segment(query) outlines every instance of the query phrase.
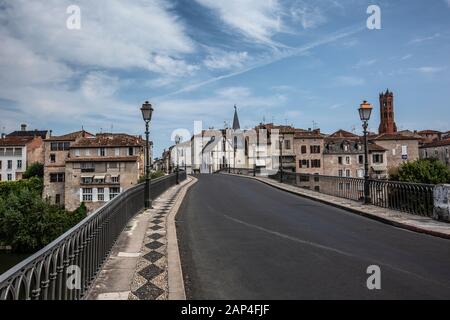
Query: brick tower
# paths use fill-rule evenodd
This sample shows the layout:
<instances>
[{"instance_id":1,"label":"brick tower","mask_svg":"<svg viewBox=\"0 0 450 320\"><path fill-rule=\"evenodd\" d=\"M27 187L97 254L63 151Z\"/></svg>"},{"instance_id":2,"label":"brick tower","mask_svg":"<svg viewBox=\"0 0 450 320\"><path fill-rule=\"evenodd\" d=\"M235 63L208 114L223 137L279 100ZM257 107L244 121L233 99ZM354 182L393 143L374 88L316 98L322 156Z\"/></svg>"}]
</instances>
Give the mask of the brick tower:
<instances>
[{"instance_id":1,"label":"brick tower","mask_svg":"<svg viewBox=\"0 0 450 320\"><path fill-rule=\"evenodd\" d=\"M397 127L394 118L394 97L393 93L388 90L384 93L381 93L379 97L380 103L380 117L379 134L383 134L385 133L389 134L393 134L397 132Z\"/></svg>"}]
</instances>

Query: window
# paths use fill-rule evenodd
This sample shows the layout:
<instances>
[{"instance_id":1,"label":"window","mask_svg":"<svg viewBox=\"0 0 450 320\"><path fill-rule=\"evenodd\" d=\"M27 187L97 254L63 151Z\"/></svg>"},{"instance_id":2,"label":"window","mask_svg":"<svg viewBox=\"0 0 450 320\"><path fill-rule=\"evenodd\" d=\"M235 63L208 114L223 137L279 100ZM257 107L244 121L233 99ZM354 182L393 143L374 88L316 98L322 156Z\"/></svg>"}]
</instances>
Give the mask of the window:
<instances>
[{"instance_id":1,"label":"window","mask_svg":"<svg viewBox=\"0 0 450 320\"><path fill-rule=\"evenodd\" d=\"M63 173L51 173L50 176L50 182L53 183L60 182L64 182L65 180L65 174Z\"/></svg>"},{"instance_id":2,"label":"window","mask_svg":"<svg viewBox=\"0 0 450 320\"><path fill-rule=\"evenodd\" d=\"M8 181L12 181L12 174L7 174L7 179Z\"/></svg>"},{"instance_id":3,"label":"window","mask_svg":"<svg viewBox=\"0 0 450 320\"><path fill-rule=\"evenodd\" d=\"M320 145L312 145L314 146L310 146L310 149L311 153L315 154L319 154L321 151Z\"/></svg>"},{"instance_id":4,"label":"window","mask_svg":"<svg viewBox=\"0 0 450 320\"><path fill-rule=\"evenodd\" d=\"M407 145L404 145L400 148L402 148L402 156L404 156L408 155L408 149Z\"/></svg>"},{"instance_id":5,"label":"window","mask_svg":"<svg viewBox=\"0 0 450 320\"><path fill-rule=\"evenodd\" d=\"M106 151L105 148L100 148L99 151L99 155L100 157L104 157L106 155Z\"/></svg>"},{"instance_id":6,"label":"window","mask_svg":"<svg viewBox=\"0 0 450 320\"><path fill-rule=\"evenodd\" d=\"M11 148L6 148L6 152L5 155L8 156L13 156L13 150L15 149Z\"/></svg>"},{"instance_id":7,"label":"window","mask_svg":"<svg viewBox=\"0 0 450 320\"><path fill-rule=\"evenodd\" d=\"M373 157L373 163L378 164L383 163L383 155L381 154L374 154Z\"/></svg>"},{"instance_id":8,"label":"window","mask_svg":"<svg viewBox=\"0 0 450 320\"><path fill-rule=\"evenodd\" d=\"M111 187L110 189L109 187L110 199L110 200L114 199L120 192L120 188L116 187Z\"/></svg>"},{"instance_id":9,"label":"window","mask_svg":"<svg viewBox=\"0 0 450 320\"><path fill-rule=\"evenodd\" d=\"M0 173L0 181L2 181L2 175Z\"/></svg>"},{"instance_id":10,"label":"window","mask_svg":"<svg viewBox=\"0 0 450 320\"><path fill-rule=\"evenodd\" d=\"M319 159L315 160L311 160L311 168L320 168L321 166L321 160Z\"/></svg>"},{"instance_id":11,"label":"window","mask_svg":"<svg viewBox=\"0 0 450 320\"><path fill-rule=\"evenodd\" d=\"M58 149L58 143L56 142L52 142L51 145L51 151L57 151Z\"/></svg>"},{"instance_id":12,"label":"window","mask_svg":"<svg viewBox=\"0 0 450 320\"><path fill-rule=\"evenodd\" d=\"M115 148L115 155L116 157L120 156L120 148Z\"/></svg>"},{"instance_id":13,"label":"window","mask_svg":"<svg viewBox=\"0 0 450 320\"><path fill-rule=\"evenodd\" d=\"M109 168L112 169L117 169L118 167L118 163L116 162L113 162L109 163Z\"/></svg>"},{"instance_id":14,"label":"window","mask_svg":"<svg viewBox=\"0 0 450 320\"><path fill-rule=\"evenodd\" d=\"M12 170L12 160L8 160L7 164L7 168L8 170Z\"/></svg>"},{"instance_id":15,"label":"window","mask_svg":"<svg viewBox=\"0 0 450 320\"><path fill-rule=\"evenodd\" d=\"M93 172L95 171L95 167L93 163L89 163L85 162L87 163L81 163L81 172Z\"/></svg>"},{"instance_id":16,"label":"window","mask_svg":"<svg viewBox=\"0 0 450 320\"><path fill-rule=\"evenodd\" d=\"M340 155L338 158L338 164L342 165L343 163L343 159Z\"/></svg>"},{"instance_id":17,"label":"window","mask_svg":"<svg viewBox=\"0 0 450 320\"><path fill-rule=\"evenodd\" d=\"M348 151L349 149L348 145L346 143L344 146L344 151Z\"/></svg>"},{"instance_id":18,"label":"window","mask_svg":"<svg viewBox=\"0 0 450 320\"><path fill-rule=\"evenodd\" d=\"M85 155L88 156L90 156L90 149L86 149L85 151Z\"/></svg>"},{"instance_id":19,"label":"window","mask_svg":"<svg viewBox=\"0 0 450 320\"><path fill-rule=\"evenodd\" d=\"M363 155L359 155L358 158L358 162L359 164L363 164L364 162L364 156Z\"/></svg>"},{"instance_id":20,"label":"window","mask_svg":"<svg viewBox=\"0 0 450 320\"><path fill-rule=\"evenodd\" d=\"M78 157L80 156L80 149L75 149L74 153L75 151L75 156Z\"/></svg>"},{"instance_id":21,"label":"window","mask_svg":"<svg viewBox=\"0 0 450 320\"><path fill-rule=\"evenodd\" d=\"M56 194L55 197L55 204L59 205L61 202L61 196L60 194Z\"/></svg>"},{"instance_id":22,"label":"window","mask_svg":"<svg viewBox=\"0 0 450 320\"><path fill-rule=\"evenodd\" d=\"M351 177L351 172L348 168L346 171L346 177Z\"/></svg>"},{"instance_id":23,"label":"window","mask_svg":"<svg viewBox=\"0 0 450 320\"><path fill-rule=\"evenodd\" d=\"M348 166L351 162L350 157L348 156L346 156L345 161Z\"/></svg>"},{"instance_id":24,"label":"window","mask_svg":"<svg viewBox=\"0 0 450 320\"><path fill-rule=\"evenodd\" d=\"M22 156L22 148L15 148L14 153L15 156Z\"/></svg>"},{"instance_id":25,"label":"window","mask_svg":"<svg viewBox=\"0 0 450 320\"><path fill-rule=\"evenodd\" d=\"M286 150L290 150L291 148L291 141L289 140L285 140L285 148Z\"/></svg>"},{"instance_id":26,"label":"window","mask_svg":"<svg viewBox=\"0 0 450 320\"><path fill-rule=\"evenodd\" d=\"M307 146L303 145L301 147L301 152L302 154L306 154L307 152Z\"/></svg>"},{"instance_id":27,"label":"window","mask_svg":"<svg viewBox=\"0 0 450 320\"><path fill-rule=\"evenodd\" d=\"M119 176L112 176L111 178L111 182L114 183L119 183Z\"/></svg>"},{"instance_id":28,"label":"window","mask_svg":"<svg viewBox=\"0 0 450 320\"><path fill-rule=\"evenodd\" d=\"M66 151L70 149L70 142L52 142L51 145L51 151Z\"/></svg>"},{"instance_id":29,"label":"window","mask_svg":"<svg viewBox=\"0 0 450 320\"><path fill-rule=\"evenodd\" d=\"M104 190L104 188L98 188L97 195L98 202L99 201L105 201Z\"/></svg>"},{"instance_id":30,"label":"window","mask_svg":"<svg viewBox=\"0 0 450 320\"><path fill-rule=\"evenodd\" d=\"M302 168L309 168L309 160L300 160L299 163L299 167Z\"/></svg>"},{"instance_id":31,"label":"window","mask_svg":"<svg viewBox=\"0 0 450 320\"><path fill-rule=\"evenodd\" d=\"M17 160L17 169L22 169L22 160Z\"/></svg>"},{"instance_id":32,"label":"window","mask_svg":"<svg viewBox=\"0 0 450 320\"><path fill-rule=\"evenodd\" d=\"M339 170L338 172L338 176L341 177L343 177L343 170Z\"/></svg>"},{"instance_id":33,"label":"window","mask_svg":"<svg viewBox=\"0 0 450 320\"><path fill-rule=\"evenodd\" d=\"M2 168L2 161L0 159L0 171Z\"/></svg>"},{"instance_id":34,"label":"window","mask_svg":"<svg viewBox=\"0 0 450 320\"><path fill-rule=\"evenodd\" d=\"M56 155L54 154L50 154L50 161L51 163L55 163L56 161Z\"/></svg>"},{"instance_id":35,"label":"window","mask_svg":"<svg viewBox=\"0 0 450 320\"><path fill-rule=\"evenodd\" d=\"M92 201L93 197L92 192L92 188L82 188L82 201Z\"/></svg>"},{"instance_id":36,"label":"window","mask_svg":"<svg viewBox=\"0 0 450 320\"><path fill-rule=\"evenodd\" d=\"M357 177L359 178L363 178L364 176L364 170L360 169L358 169L357 172Z\"/></svg>"},{"instance_id":37,"label":"window","mask_svg":"<svg viewBox=\"0 0 450 320\"><path fill-rule=\"evenodd\" d=\"M81 177L81 183L84 184L92 184L93 182L93 177Z\"/></svg>"}]
</instances>

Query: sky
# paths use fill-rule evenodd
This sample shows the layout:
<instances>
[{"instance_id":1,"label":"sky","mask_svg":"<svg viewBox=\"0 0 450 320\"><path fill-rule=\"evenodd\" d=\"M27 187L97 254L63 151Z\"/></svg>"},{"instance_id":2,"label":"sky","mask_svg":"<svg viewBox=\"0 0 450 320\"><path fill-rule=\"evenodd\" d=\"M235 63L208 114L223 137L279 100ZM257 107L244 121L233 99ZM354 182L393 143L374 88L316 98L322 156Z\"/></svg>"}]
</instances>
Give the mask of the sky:
<instances>
[{"instance_id":1,"label":"sky","mask_svg":"<svg viewBox=\"0 0 450 320\"><path fill-rule=\"evenodd\" d=\"M174 129L192 133L195 121L202 121L204 128L222 128L231 124L236 103L242 128L250 128L262 122L272 122L292 125L299 128L319 128L327 134L342 129L359 133L361 126L357 111L359 104L365 99L374 105L375 111L370 122L370 129L376 132L379 122L378 94L388 88L395 93L396 122L399 129L423 129L450 130L450 0L342 0L127 0L0 0L0 129L4 132L15 130L24 122L32 129L52 129L55 136L82 129L92 132L121 132L143 135L144 127L139 108L148 99L154 108L151 130L155 157L173 143ZM381 11L381 29L368 29L366 21L372 15L366 11L370 5L378 5ZM67 24L75 13L66 9L74 5L80 9L80 28L68 28Z\"/></svg>"}]
</instances>

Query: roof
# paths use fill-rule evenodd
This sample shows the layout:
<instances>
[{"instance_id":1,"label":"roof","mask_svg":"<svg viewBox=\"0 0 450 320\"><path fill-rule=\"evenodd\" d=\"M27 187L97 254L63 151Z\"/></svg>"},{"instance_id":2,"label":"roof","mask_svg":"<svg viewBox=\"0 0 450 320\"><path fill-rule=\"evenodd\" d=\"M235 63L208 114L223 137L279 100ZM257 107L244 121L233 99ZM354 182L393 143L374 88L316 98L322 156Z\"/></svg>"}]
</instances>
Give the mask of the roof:
<instances>
[{"instance_id":1,"label":"roof","mask_svg":"<svg viewBox=\"0 0 450 320\"><path fill-rule=\"evenodd\" d=\"M296 128L294 138L297 139L322 139L326 137L326 135L320 133L320 129L313 130L309 130L297 129Z\"/></svg>"},{"instance_id":2,"label":"roof","mask_svg":"<svg viewBox=\"0 0 450 320\"><path fill-rule=\"evenodd\" d=\"M29 143L34 140L34 137L32 136L23 136L25 137L17 136L6 136L5 138L1 139L0 140L0 147L3 146L25 146Z\"/></svg>"},{"instance_id":3,"label":"roof","mask_svg":"<svg viewBox=\"0 0 450 320\"><path fill-rule=\"evenodd\" d=\"M75 143L70 148L84 148L107 147L120 147L125 146L129 147L138 146L144 146L146 142L139 137L134 136L126 134L98 134L94 137L86 137L77 139Z\"/></svg>"},{"instance_id":4,"label":"roof","mask_svg":"<svg viewBox=\"0 0 450 320\"><path fill-rule=\"evenodd\" d=\"M67 162L135 162L140 158L137 156L129 156L125 157L82 157L70 158L65 161Z\"/></svg>"},{"instance_id":5,"label":"roof","mask_svg":"<svg viewBox=\"0 0 450 320\"><path fill-rule=\"evenodd\" d=\"M437 147L446 146L450 146L450 137L449 139L438 141L436 141L422 145L420 148L428 148Z\"/></svg>"},{"instance_id":6,"label":"roof","mask_svg":"<svg viewBox=\"0 0 450 320\"><path fill-rule=\"evenodd\" d=\"M12 136L21 137L30 137L39 136L43 139L45 139L47 137L48 131L46 130L32 130L28 131L15 131L7 135L7 137L14 137Z\"/></svg>"},{"instance_id":7,"label":"roof","mask_svg":"<svg viewBox=\"0 0 450 320\"><path fill-rule=\"evenodd\" d=\"M364 146L363 139L358 136L356 140L352 138L351 139L341 138L334 138L327 137L325 140L324 154L364 154ZM384 152L388 150L378 145L372 141L369 141L368 148L369 152ZM344 145L347 145L349 147L347 151L344 150Z\"/></svg>"},{"instance_id":8,"label":"roof","mask_svg":"<svg viewBox=\"0 0 450 320\"><path fill-rule=\"evenodd\" d=\"M420 140L419 138L411 136L407 136L399 134L391 134L386 133L382 134L368 137L372 140L406 140Z\"/></svg>"},{"instance_id":9,"label":"roof","mask_svg":"<svg viewBox=\"0 0 450 320\"><path fill-rule=\"evenodd\" d=\"M441 134L441 132L440 131L432 130L423 130L421 131L416 132L419 134Z\"/></svg>"},{"instance_id":10,"label":"roof","mask_svg":"<svg viewBox=\"0 0 450 320\"><path fill-rule=\"evenodd\" d=\"M45 140L48 141L74 141L78 138L85 137L94 137L94 135L86 131L82 130L80 131L78 131L63 135L59 136L52 136Z\"/></svg>"},{"instance_id":11,"label":"roof","mask_svg":"<svg viewBox=\"0 0 450 320\"><path fill-rule=\"evenodd\" d=\"M267 124L261 124L255 127L255 130L259 131L257 130L265 129L269 131L275 130L279 130L280 133L287 134L295 134L296 130L300 130L298 129L293 128L295 127L284 125L274 125L273 123L269 123Z\"/></svg>"},{"instance_id":12,"label":"roof","mask_svg":"<svg viewBox=\"0 0 450 320\"><path fill-rule=\"evenodd\" d=\"M237 112L237 108L235 104L234 109L235 109L233 121L233 127L232 125L233 130L240 130L240 125L238 116Z\"/></svg>"},{"instance_id":13,"label":"roof","mask_svg":"<svg viewBox=\"0 0 450 320\"><path fill-rule=\"evenodd\" d=\"M336 138L359 138L359 136L350 132L341 129L337 131L329 136L329 137Z\"/></svg>"}]
</instances>

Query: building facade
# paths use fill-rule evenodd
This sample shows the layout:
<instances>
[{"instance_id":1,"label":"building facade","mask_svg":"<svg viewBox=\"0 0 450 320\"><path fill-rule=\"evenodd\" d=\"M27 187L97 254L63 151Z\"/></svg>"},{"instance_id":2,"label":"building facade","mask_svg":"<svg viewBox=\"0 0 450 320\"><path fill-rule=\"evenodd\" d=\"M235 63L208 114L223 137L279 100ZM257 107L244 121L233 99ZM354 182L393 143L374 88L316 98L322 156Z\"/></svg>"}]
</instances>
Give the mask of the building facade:
<instances>
[{"instance_id":1,"label":"building facade","mask_svg":"<svg viewBox=\"0 0 450 320\"><path fill-rule=\"evenodd\" d=\"M65 168L65 206L67 210L75 210L83 201L86 205L90 213L99 208L125 190L137 184L139 180L144 174L144 151L145 143L141 138L125 134L98 134L94 137L85 137L79 138L70 146Z\"/></svg>"},{"instance_id":2,"label":"building facade","mask_svg":"<svg viewBox=\"0 0 450 320\"><path fill-rule=\"evenodd\" d=\"M445 140L439 141L435 141L424 145L420 147L420 158L423 159L433 158L438 160L450 167L450 138Z\"/></svg>"}]
</instances>

